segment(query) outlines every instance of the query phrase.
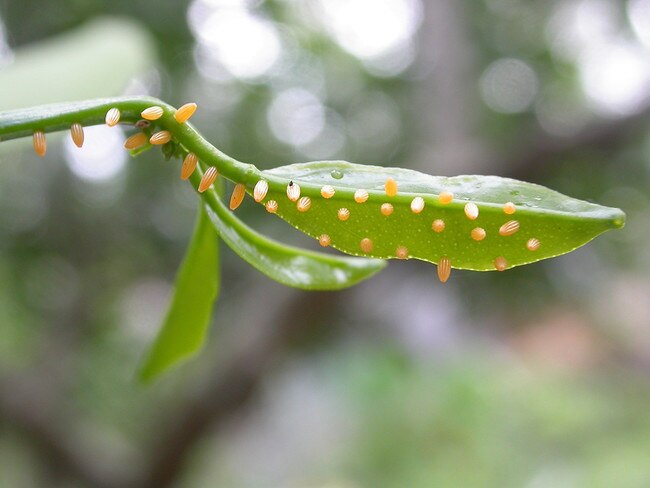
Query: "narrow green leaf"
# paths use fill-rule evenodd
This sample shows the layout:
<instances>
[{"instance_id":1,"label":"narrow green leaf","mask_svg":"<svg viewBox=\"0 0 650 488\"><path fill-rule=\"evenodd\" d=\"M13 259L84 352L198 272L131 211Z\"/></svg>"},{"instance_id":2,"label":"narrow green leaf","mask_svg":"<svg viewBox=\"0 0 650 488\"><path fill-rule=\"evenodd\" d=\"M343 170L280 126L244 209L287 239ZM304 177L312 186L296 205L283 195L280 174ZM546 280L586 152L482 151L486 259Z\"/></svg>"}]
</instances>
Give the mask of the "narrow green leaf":
<instances>
[{"instance_id":1,"label":"narrow green leaf","mask_svg":"<svg viewBox=\"0 0 650 488\"><path fill-rule=\"evenodd\" d=\"M219 290L219 272L218 237L202 206L200 206L194 232L186 255L177 275L174 291L167 314L160 331L147 356L140 371L140 379L147 382L153 379L182 360L186 359L198 352L204 343L211 316L211 311Z\"/></svg>"},{"instance_id":2,"label":"narrow green leaf","mask_svg":"<svg viewBox=\"0 0 650 488\"><path fill-rule=\"evenodd\" d=\"M395 258L399 249L409 257L436 263L444 256L450 259L452 267L483 271L496 269L496 259L507 268L532 262L566 253L584 244L606 230L624 226L625 215L622 211L571 198L541 186L501 177L487 176L434 177L411 170L360 165L340 161L294 164L263 172L261 177L268 180L270 189L263 201L276 200L279 204L277 213L293 226L314 237L326 234L330 237L332 246L346 253L377 258ZM311 198L311 208L305 212L298 211L297 204L287 198L286 187L291 182L300 186L302 195ZM398 195L388 197L383 186L389 177L398 183ZM470 220L463 209L470 201L478 207L478 217ZM322 198L320 190L325 185L331 185L336 192L330 199ZM367 190L368 199L358 204L353 196L358 189ZM450 192L454 195L452 203L443 204L439 199L441 192ZM422 199L424 207L418 214L411 207L416 196ZM480 240L472 239L472 230L482 228L486 236ZM343 222L337 215L339 208L349 209L349 218ZM508 202L515 203L515 214L506 214L503 206ZM383 203L392 204L392 214L384 215L380 209ZM432 224L437 220L444 222L444 230L436 233ZM503 232L502 227L511 220L510 229L515 232Z\"/></svg>"},{"instance_id":3,"label":"narrow green leaf","mask_svg":"<svg viewBox=\"0 0 650 488\"><path fill-rule=\"evenodd\" d=\"M261 235L240 221L221 201L214 190L208 190L202 194L208 214L221 238L241 257L250 264L272 279L286 285L298 288L313 290L336 290L351 286L375 274L387 264L383 260L340 257L287 246Z\"/></svg>"}]
</instances>

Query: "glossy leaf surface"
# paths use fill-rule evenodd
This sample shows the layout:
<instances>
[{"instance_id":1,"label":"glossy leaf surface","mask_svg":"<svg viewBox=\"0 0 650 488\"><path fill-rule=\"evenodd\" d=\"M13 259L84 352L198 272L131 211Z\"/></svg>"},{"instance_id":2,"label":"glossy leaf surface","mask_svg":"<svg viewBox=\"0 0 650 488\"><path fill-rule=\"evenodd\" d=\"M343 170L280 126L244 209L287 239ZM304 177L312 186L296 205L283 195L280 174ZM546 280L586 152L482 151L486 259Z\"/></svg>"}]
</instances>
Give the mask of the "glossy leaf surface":
<instances>
[{"instance_id":1,"label":"glossy leaf surface","mask_svg":"<svg viewBox=\"0 0 650 488\"><path fill-rule=\"evenodd\" d=\"M182 360L188 358L199 351L204 343L211 316L213 305L218 293L219 285L219 270L218 237L205 211L200 206L198 218L192 238L183 262L178 272L171 302L161 329L140 371L140 376L143 381L150 381Z\"/></svg>"},{"instance_id":2,"label":"glossy leaf surface","mask_svg":"<svg viewBox=\"0 0 650 488\"><path fill-rule=\"evenodd\" d=\"M351 286L373 275L386 265L385 261L373 259L348 258L309 251L284 245L259 234L239 220L221 201L214 190L209 190L202 194L208 214L221 238L241 257L264 274L276 281L292 287L313 290L336 290Z\"/></svg>"},{"instance_id":3,"label":"glossy leaf surface","mask_svg":"<svg viewBox=\"0 0 650 488\"><path fill-rule=\"evenodd\" d=\"M338 161L295 164L263 172L261 177L269 181L270 189L263 202L274 198L278 203L278 215L300 230L316 238L323 234L330 236L332 246L349 254L379 258L395 258L399 247L406 248L409 257L436 263L445 256L450 258L452 267L482 271L495 269L495 260L505 258L506 268L533 262L566 253L584 244L606 230L624 226L625 215L622 211L571 198L541 186L501 177L468 175L452 177L436 177L405 169L360 165ZM305 212L298 211L296 203L287 199L286 186L290 181L301 186L301 195L311 197L311 208ZM398 183L398 194L392 197L387 196L383 186L389 177ZM517 222L518 230L510 235L500 235L502 226L513 219ZM464 210L466 204L472 202L478 206L479 214L475 220L469 219ZM356 203L354 195L357 189L367 190L369 198L363 203ZM325 185L331 185L335 190L334 196L328 199L322 197L319 190ZM411 207L415 197L423 198L425 207L416 214ZM470 234L477 226L485 231L485 239L475 241ZM439 201L440 192L451 192L454 196L452 203L444 204ZM512 216L504 213L504 206L508 201L515 204L516 211ZM339 208L347 208L350 214L347 220L341 221L337 215ZM436 233L431 226L436 219L444 222L444 230ZM390 215L383 215L380 206L389 202L394 209ZM536 250L530 250L528 244L531 238L540 241ZM370 239L372 250L366 245L361 244L364 239Z\"/></svg>"}]
</instances>

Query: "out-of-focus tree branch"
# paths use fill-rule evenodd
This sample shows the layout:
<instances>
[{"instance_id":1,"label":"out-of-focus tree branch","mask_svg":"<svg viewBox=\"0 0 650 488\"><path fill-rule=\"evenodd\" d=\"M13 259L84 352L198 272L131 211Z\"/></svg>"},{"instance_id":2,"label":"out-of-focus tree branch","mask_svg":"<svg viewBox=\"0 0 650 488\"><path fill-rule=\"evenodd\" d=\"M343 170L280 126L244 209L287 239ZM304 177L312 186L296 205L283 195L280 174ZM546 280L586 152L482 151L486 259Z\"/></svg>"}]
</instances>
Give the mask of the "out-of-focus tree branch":
<instances>
[{"instance_id":1,"label":"out-of-focus tree branch","mask_svg":"<svg viewBox=\"0 0 650 488\"><path fill-rule=\"evenodd\" d=\"M529 179L562 162L564 156L586 148L603 150L616 149L630 137L638 134L640 130L646 130L650 122L650 103L635 114L622 118L594 123L581 131L568 137L552 136L540 129L537 133L530 135L521 146L513 151L511 156L505 158L507 162L494 163L494 167L503 167L509 176L522 179Z\"/></svg>"},{"instance_id":2,"label":"out-of-focus tree branch","mask_svg":"<svg viewBox=\"0 0 650 488\"><path fill-rule=\"evenodd\" d=\"M468 16L463 3L452 0L434 0L423 3L424 13L421 29L417 68L425 73L425 77L417 84L415 91L418 123L421 133L419 137L425 144L420 155L415 155L420 170L435 174L480 173L485 162L482 157L481 142L478 137L476 123L480 106L476 81L477 59L475 47L467 21Z\"/></svg>"}]
</instances>

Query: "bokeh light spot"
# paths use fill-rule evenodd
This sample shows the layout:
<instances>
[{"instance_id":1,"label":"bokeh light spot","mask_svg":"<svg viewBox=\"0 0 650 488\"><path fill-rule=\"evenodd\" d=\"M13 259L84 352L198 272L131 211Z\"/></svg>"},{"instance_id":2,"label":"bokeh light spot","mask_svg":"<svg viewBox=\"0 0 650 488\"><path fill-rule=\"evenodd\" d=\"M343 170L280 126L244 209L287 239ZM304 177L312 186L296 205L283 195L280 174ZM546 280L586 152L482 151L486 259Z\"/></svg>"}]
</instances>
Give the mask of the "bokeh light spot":
<instances>
[{"instance_id":1,"label":"bokeh light spot","mask_svg":"<svg viewBox=\"0 0 650 488\"><path fill-rule=\"evenodd\" d=\"M591 103L596 110L606 115L620 116L637 112L650 95L650 57L646 51L631 43L625 42L620 42L609 46L605 49L593 50L581 58L579 62L580 79L584 90Z\"/></svg>"},{"instance_id":2,"label":"bokeh light spot","mask_svg":"<svg viewBox=\"0 0 650 488\"><path fill-rule=\"evenodd\" d=\"M265 74L273 67L280 57L282 47L279 35L273 23L252 13L244 7L243 2L228 2L229 6L224 7L221 2L208 2L200 0L193 3L188 12L188 21L198 43L196 53L198 67L202 73L210 77L222 67L231 75L243 79L255 79Z\"/></svg>"},{"instance_id":3,"label":"bokeh light spot","mask_svg":"<svg viewBox=\"0 0 650 488\"><path fill-rule=\"evenodd\" d=\"M6 37L5 27L3 23L0 17L0 68L9 64L13 61L13 52L7 42Z\"/></svg>"},{"instance_id":4,"label":"bokeh light spot","mask_svg":"<svg viewBox=\"0 0 650 488\"><path fill-rule=\"evenodd\" d=\"M529 65L518 59L506 58L495 61L489 65L480 77L480 90L483 100L492 110L502 113L519 113L525 111L532 103L537 93L538 87L537 75Z\"/></svg>"},{"instance_id":5,"label":"bokeh light spot","mask_svg":"<svg viewBox=\"0 0 650 488\"><path fill-rule=\"evenodd\" d=\"M85 139L83 148L76 147L69 136L65 139L64 149L66 161L73 174L81 179L99 182L111 179L118 175L125 166L128 154L123 148L124 136L121 130L116 127L111 128L103 126L84 127Z\"/></svg>"},{"instance_id":6,"label":"bokeh light spot","mask_svg":"<svg viewBox=\"0 0 650 488\"><path fill-rule=\"evenodd\" d=\"M319 98L309 91L301 88L292 88L279 93L270 104L267 114L267 121L275 137L281 141L294 146L303 146L313 141L323 130L325 123L325 109Z\"/></svg>"},{"instance_id":7,"label":"bokeh light spot","mask_svg":"<svg viewBox=\"0 0 650 488\"><path fill-rule=\"evenodd\" d=\"M371 59L383 56L410 42L421 22L422 8L419 0L383 0L379 2L372 0L319 0L319 6L323 14L322 21L327 29L343 49L362 59Z\"/></svg>"}]
</instances>

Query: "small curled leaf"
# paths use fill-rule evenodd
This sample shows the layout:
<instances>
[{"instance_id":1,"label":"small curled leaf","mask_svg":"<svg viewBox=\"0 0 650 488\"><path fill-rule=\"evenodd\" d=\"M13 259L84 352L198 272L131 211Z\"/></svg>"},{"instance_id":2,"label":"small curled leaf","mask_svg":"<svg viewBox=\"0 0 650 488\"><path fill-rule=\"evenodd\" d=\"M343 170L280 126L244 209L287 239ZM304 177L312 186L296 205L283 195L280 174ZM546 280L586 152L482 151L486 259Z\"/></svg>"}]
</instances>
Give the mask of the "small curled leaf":
<instances>
[{"instance_id":1,"label":"small curled leaf","mask_svg":"<svg viewBox=\"0 0 650 488\"><path fill-rule=\"evenodd\" d=\"M221 201L214 190L210 189L201 194L208 214L220 237L241 257L267 276L283 284L298 288L313 290L337 290L351 286L373 275L385 267L385 261L374 259L348 258L309 251L281 244L258 233L238 219ZM192 176L193 181L200 179L198 174Z\"/></svg>"}]
</instances>

